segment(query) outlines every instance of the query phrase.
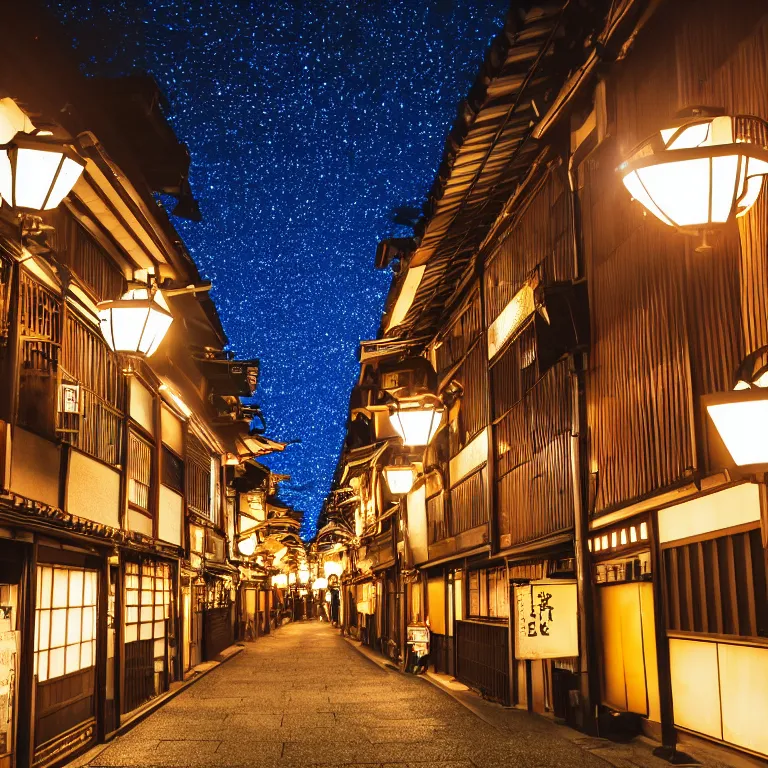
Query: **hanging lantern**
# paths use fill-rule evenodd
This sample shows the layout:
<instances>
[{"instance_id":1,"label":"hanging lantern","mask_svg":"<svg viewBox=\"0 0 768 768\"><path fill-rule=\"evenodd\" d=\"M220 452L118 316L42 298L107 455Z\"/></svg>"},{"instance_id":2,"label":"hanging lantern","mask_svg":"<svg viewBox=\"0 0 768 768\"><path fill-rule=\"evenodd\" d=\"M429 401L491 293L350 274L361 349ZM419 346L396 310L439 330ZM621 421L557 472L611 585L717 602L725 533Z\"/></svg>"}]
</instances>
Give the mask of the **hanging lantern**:
<instances>
[{"instance_id":1,"label":"hanging lantern","mask_svg":"<svg viewBox=\"0 0 768 768\"><path fill-rule=\"evenodd\" d=\"M763 346L752 353L742 362L736 376L737 382L733 391L708 395L703 398L708 414L733 461L737 467L756 467L762 465L761 469L768 467L768 346Z\"/></svg>"},{"instance_id":2,"label":"hanging lantern","mask_svg":"<svg viewBox=\"0 0 768 768\"><path fill-rule=\"evenodd\" d=\"M705 230L744 215L756 201L761 189L764 175L768 174L768 124L756 117L698 116L686 120L681 125L663 130L642 143L618 170L628 191L650 212L666 224L681 229Z\"/></svg>"},{"instance_id":3,"label":"hanging lantern","mask_svg":"<svg viewBox=\"0 0 768 768\"><path fill-rule=\"evenodd\" d=\"M312 585L312 589L316 591L323 590L327 588L328 584L327 579L323 577L319 577L314 580Z\"/></svg>"},{"instance_id":4,"label":"hanging lantern","mask_svg":"<svg viewBox=\"0 0 768 768\"><path fill-rule=\"evenodd\" d=\"M301 584L308 584L310 577L310 573L309 568L305 565L301 565L298 571L298 579Z\"/></svg>"},{"instance_id":5,"label":"hanging lantern","mask_svg":"<svg viewBox=\"0 0 768 768\"><path fill-rule=\"evenodd\" d=\"M429 444L435 435L441 423L445 409L441 401L435 395L426 395L414 401L400 400L396 401L389 406L389 416L391 424L406 446L425 446Z\"/></svg>"},{"instance_id":6,"label":"hanging lantern","mask_svg":"<svg viewBox=\"0 0 768 768\"><path fill-rule=\"evenodd\" d=\"M272 586L279 588L286 588L288 585L288 578L286 574L283 573L272 576L271 581Z\"/></svg>"},{"instance_id":7,"label":"hanging lantern","mask_svg":"<svg viewBox=\"0 0 768 768\"><path fill-rule=\"evenodd\" d=\"M387 484L391 493L395 495L401 495L409 493L413 485L415 478L415 473L413 467L409 466L386 466L383 471Z\"/></svg>"},{"instance_id":8,"label":"hanging lantern","mask_svg":"<svg viewBox=\"0 0 768 768\"><path fill-rule=\"evenodd\" d=\"M17 133L10 143L0 147L0 196L14 208L29 211L53 210L71 190L81 175L86 165L85 160L79 156L72 145L35 134Z\"/></svg>"},{"instance_id":9,"label":"hanging lantern","mask_svg":"<svg viewBox=\"0 0 768 768\"><path fill-rule=\"evenodd\" d=\"M333 560L326 560L323 565L323 570L326 578L330 578L332 576L341 577L343 570L343 566L341 562Z\"/></svg>"},{"instance_id":10,"label":"hanging lantern","mask_svg":"<svg viewBox=\"0 0 768 768\"><path fill-rule=\"evenodd\" d=\"M238 542L238 550L241 555L248 557L254 554L256 547L256 538L254 534Z\"/></svg>"},{"instance_id":11,"label":"hanging lantern","mask_svg":"<svg viewBox=\"0 0 768 768\"><path fill-rule=\"evenodd\" d=\"M135 355L151 356L157 349L171 325L173 319L162 292L143 286L132 288L117 301L106 301L99 303L97 308L99 314L102 334L108 345L113 351Z\"/></svg>"}]
</instances>

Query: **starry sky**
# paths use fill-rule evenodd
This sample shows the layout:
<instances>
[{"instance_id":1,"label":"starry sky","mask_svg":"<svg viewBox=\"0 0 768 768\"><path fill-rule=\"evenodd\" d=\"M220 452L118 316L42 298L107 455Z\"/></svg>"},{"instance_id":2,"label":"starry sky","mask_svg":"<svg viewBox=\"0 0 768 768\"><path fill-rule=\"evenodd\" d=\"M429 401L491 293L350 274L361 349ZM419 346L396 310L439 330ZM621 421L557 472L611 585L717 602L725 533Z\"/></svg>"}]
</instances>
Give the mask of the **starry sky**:
<instances>
[{"instance_id":1,"label":"starry sky","mask_svg":"<svg viewBox=\"0 0 768 768\"><path fill-rule=\"evenodd\" d=\"M349 392L357 373L358 341L375 337L391 275L372 269L376 243L386 237L412 234L391 219L394 207L421 207L434 178L448 130L479 69L490 40L500 30L509 0L226 0L48 0L66 29L87 74L113 76L147 71L157 79L169 101L169 120L192 154L191 184L204 218L202 223L174 220L203 276L214 281L213 295L233 351L240 357L260 357L262 368L257 400L265 413L270 438L303 441L263 462L293 478L281 488L281 497L306 514L302 535L310 538L334 471L344 434Z\"/></svg>"}]
</instances>

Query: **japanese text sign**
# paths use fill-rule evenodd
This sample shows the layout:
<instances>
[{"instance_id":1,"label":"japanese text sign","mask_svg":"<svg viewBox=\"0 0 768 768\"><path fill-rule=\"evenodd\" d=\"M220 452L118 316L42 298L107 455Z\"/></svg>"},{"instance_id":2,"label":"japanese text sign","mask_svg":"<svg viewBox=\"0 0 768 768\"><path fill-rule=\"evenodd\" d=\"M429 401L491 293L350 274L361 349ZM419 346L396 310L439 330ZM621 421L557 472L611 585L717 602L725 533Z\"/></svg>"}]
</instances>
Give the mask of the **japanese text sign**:
<instances>
[{"instance_id":1,"label":"japanese text sign","mask_svg":"<svg viewBox=\"0 0 768 768\"><path fill-rule=\"evenodd\" d=\"M541 581L515 587L515 620L516 624L515 655L516 659L535 659L573 657L579 655L578 637L577 595L575 582L545 582Z\"/></svg>"}]
</instances>

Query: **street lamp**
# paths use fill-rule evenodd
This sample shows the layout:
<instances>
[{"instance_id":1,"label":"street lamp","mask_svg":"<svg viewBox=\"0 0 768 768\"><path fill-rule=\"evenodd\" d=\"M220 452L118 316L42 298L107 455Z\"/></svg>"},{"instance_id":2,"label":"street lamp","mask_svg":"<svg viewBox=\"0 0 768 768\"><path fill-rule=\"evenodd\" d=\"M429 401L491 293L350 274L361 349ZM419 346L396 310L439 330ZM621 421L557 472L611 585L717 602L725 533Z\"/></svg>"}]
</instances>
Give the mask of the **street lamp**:
<instances>
[{"instance_id":1,"label":"street lamp","mask_svg":"<svg viewBox=\"0 0 768 768\"><path fill-rule=\"evenodd\" d=\"M446 409L436 395L426 394L415 400L397 400L389 405L389 416L391 424L406 446L425 446L429 444L435 435L440 425Z\"/></svg>"},{"instance_id":2,"label":"street lamp","mask_svg":"<svg viewBox=\"0 0 768 768\"><path fill-rule=\"evenodd\" d=\"M676 126L662 130L638 146L630 158L619 166L618 170L627 189L646 209L666 224L681 229L705 230L744 215L756 201L762 186L763 176L768 174L768 149L755 141L758 136L768 136L768 124L756 117L708 116L701 114L686 119Z\"/></svg>"},{"instance_id":3,"label":"street lamp","mask_svg":"<svg viewBox=\"0 0 768 768\"><path fill-rule=\"evenodd\" d=\"M101 302L97 305L102 334L110 349L116 352L149 357L156 351L172 323L173 319L162 292L149 286L138 285L132 288L118 300Z\"/></svg>"},{"instance_id":4,"label":"street lamp","mask_svg":"<svg viewBox=\"0 0 768 768\"><path fill-rule=\"evenodd\" d=\"M56 208L65 196L70 192L84 170L86 163L77 153L72 145L40 135L20 132L7 144L0 146L0 196L14 208L34 212Z\"/></svg>"},{"instance_id":5,"label":"street lamp","mask_svg":"<svg viewBox=\"0 0 768 768\"><path fill-rule=\"evenodd\" d=\"M412 466L388 466L383 469L384 476L390 491L393 495L401 495L409 493L413 485L415 478L415 473Z\"/></svg>"},{"instance_id":6,"label":"street lamp","mask_svg":"<svg viewBox=\"0 0 768 768\"><path fill-rule=\"evenodd\" d=\"M733 391L703 397L708 414L735 464L740 467L763 465L768 466L768 365L758 365L768 354L768 346L763 346L747 357L742 363L737 374L737 383Z\"/></svg>"},{"instance_id":7,"label":"street lamp","mask_svg":"<svg viewBox=\"0 0 768 768\"><path fill-rule=\"evenodd\" d=\"M250 536L239 541L237 545L239 553L244 556L249 557L254 554L256 547L256 538L254 534L251 534Z\"/></svg>"}]
</instances>

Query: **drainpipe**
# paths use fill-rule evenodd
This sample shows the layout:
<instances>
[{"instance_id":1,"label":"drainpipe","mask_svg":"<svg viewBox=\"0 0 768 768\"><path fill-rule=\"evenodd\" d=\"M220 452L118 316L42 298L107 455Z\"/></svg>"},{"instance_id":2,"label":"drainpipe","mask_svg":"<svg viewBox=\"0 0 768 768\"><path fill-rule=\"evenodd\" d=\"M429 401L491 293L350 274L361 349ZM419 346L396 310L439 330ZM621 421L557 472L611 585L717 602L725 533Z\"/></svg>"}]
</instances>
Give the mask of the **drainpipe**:
<instances>
[{"instance_id":1,"label":"drainpipe","mask_svg":"<svg viewBox=\"0 0 768 768\"><path fill-rule=\"evenodd\" d=\"M579 690L580 719L583 730L592 735L597 735L597 709L600 699L595 632L594 600L588 544L589 536L588 503L588 449L586 425L586 400L585 375L587 368L587 354L579 354L571 357L571 405L572 417L570 450L574 516L574 546L579 614L580 659ZM574 274L578 280L584 276L584 255L582 251L581 215L572 154L568 163L568 178L571 200L572 245L574 258Z\"/></svg>"}]
</instances>

